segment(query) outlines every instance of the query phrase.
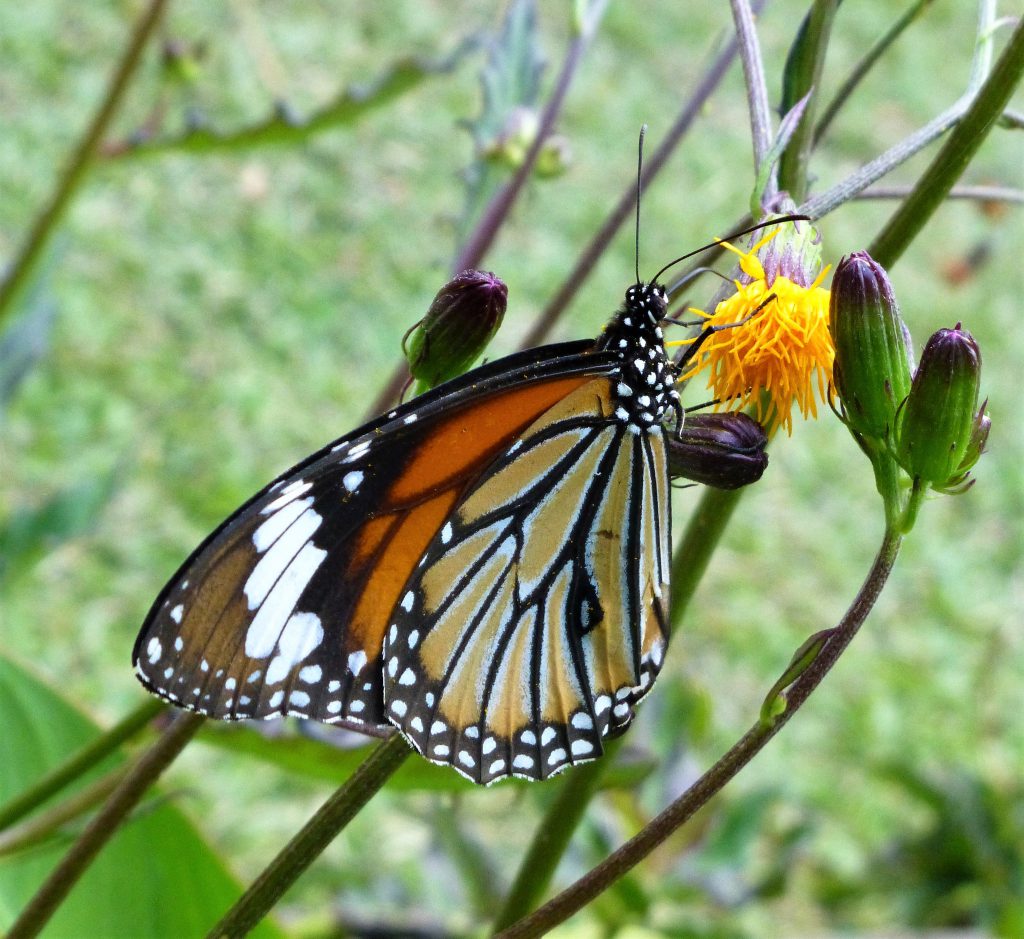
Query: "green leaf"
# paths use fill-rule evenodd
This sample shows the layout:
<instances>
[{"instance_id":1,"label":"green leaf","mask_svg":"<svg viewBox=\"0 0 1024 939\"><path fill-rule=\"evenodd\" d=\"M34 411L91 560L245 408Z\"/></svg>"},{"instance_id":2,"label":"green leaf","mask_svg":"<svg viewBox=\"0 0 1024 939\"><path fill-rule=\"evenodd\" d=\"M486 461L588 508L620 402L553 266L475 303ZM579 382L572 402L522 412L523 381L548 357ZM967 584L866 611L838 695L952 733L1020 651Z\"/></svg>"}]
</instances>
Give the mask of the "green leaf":
<instances>
[{"instance_id":1,"label":"green leaf","mask_svg":"<svg viewBox=\"0 0 1024 939\"><path fill-rule=\"evenodd\" d=\"M141 939L202 935L237 897L242 888L180 810L160 799L126 823L103 850L47 926L46 939L125 936ZM100 733L97 727L44 683L10 659L0 655L0 800L5 801L29 787L36 779ZM53 844L0 861L0 932L7 929L64 853L67 845ZM265 920L252 934L267 939L284 935L274 923ZM122 762L116 757L97 767L97 772Z\"/></svg>"}]
</instances>

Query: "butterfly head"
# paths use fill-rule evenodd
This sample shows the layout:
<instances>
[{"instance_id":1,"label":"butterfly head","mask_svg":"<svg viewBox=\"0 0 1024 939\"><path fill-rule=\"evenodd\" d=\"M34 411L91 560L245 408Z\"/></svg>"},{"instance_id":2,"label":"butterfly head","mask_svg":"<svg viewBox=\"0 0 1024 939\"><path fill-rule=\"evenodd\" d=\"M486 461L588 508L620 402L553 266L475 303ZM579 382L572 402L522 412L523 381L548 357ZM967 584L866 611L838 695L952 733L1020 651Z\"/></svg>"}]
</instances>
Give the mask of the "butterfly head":
<instances>
[{"instance_id":1,"label":"butterfly head","mask_svg":"<svg viewBox=\"0 0 1024 939\"><path fill-rule=\"evenodd\" d=\"M645 283L639 281L628 288L625 295L624 314L633 317L636 322L655 327L667 316L668 297L664 287L656 282Z\"/></svg>"}]
</instances>

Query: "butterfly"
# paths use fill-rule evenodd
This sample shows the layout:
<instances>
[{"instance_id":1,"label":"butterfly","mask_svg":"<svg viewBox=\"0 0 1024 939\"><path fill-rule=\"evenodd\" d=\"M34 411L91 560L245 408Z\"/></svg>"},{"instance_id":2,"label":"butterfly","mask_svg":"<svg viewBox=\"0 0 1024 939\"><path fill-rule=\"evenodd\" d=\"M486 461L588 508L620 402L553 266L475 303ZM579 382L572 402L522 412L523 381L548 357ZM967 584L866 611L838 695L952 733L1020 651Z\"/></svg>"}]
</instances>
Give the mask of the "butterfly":
<instances>
[{"instance_id":1,"label":"butterfly","mask_svg":"<svg viewBox=\"0 0 1024 939\"><path fill-rule=\"evenodd\" d=\"M226 720L293 715L378 733L396 727L420 754L484 785L509 776L542 779L601 755L604 740L625 730L660 671L670 635L668 604L671 529L665 419L684 417L662 331L669 301L662 285L637 282L598 339L548 345L492 362L421 395L323 448L274 480L227 519L189 557L158 596L135 642L134 671L147 689L178 706Z\"/></svg>"}]
</instances>

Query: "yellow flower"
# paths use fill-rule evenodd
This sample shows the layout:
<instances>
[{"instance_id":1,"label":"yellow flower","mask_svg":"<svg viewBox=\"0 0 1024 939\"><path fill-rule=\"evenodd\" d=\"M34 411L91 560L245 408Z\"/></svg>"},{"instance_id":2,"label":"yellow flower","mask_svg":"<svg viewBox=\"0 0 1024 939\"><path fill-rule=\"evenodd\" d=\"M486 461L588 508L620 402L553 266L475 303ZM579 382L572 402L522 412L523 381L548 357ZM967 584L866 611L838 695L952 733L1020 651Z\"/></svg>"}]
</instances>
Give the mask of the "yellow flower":
<instances>
[{"instance_id":1,"label":"yellow flower","mask_svg":"<svg viewBox=\"0 0 1024 939\"><path fill-rule=\"evenodd\" d=\"M701 346L680 381L688 380L704 369L709 369L708 388L712 389L719 407L735 410L754 404L757 418L771 434L781 425L792 434L792 409L795 403L805 418L818 416L814 389L824 402L831 378L834 349L828 327L829 291L820 286L827 268L811 280L790 243L780 251L766 252L764 265L757 253L778 234L778 230L758 241L747 253L723 241L724 247L738 255L745 278L734 281L736 292L718 304L713 314L693 309L712 326L745 323L713 333ZM772 273L766 274L766 264Z\"/></svg>"}]
</instances>

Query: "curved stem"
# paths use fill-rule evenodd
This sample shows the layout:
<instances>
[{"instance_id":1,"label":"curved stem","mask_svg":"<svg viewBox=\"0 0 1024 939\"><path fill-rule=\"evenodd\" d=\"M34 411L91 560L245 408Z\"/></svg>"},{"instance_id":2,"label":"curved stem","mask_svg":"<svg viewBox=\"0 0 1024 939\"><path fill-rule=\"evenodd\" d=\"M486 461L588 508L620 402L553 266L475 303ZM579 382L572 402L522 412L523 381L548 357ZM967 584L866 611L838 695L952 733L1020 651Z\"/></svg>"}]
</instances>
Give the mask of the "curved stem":
<instances>
[{"instance_id":1,"label":"curved stem","mask_svg":"<svg viewBox=\"0 0 1024 939\"><path fill-rule=\"evenodd\" d=\"M31 275L70 203L94 157L97 149L130 83L143 51L159 20L167 0L152 0L134 27L129 43L112 77L100 106L71 156L46 207L37 215L23 245L0 285L0 323L11 310L15 301Z\"/></svg>"},{"instance_id":2,"label":"curved stem","mask_svg":"<svg viewBox=\"0 0 1024 939\"><path fill-rule=\"evenodd\" d=\"M889 576L899 552L902 537L891 532L886 534L868 576L847 612L823 645L819 654L791 687L784 712L771 723L758 722L712 767L691 787L642 830L586 875L531 915L498 934L499 939L517 939L542 935L578 911L645 858L683 824L745 766L794 715L824 678L856 634Z\"/></svg>"},{"instance_id":3,"label":"curved stem","mask_svg":"<svg viewBox=\"0 0 1024 939\"><path fill-rule=\"evenodd\" d=\"M193 713L183 713L177 716L161 737L141 756L65 856L43 884L12 926L7 939L28 939L39 934L57 908L74 886L94 858L115 833L146 791L176 757L202 725L205 718Z\"/></svg>"},{"instance_id":4,"label":"curved stem","mask_svg":"<svg viewBox=\"0 0 1024 939\"><path fill-rule=\"evenodd\" d=\"M385 783L411 752L401 735L396 734L380 744L345 784L332 794L311 819L289 842L220 921L211 930L207 938L244 936L264 917L283 894L319 856L345 826Z\"/></svg>"},{"instance_id":5,"label":"curved stem","mask_svg":"<svg viewBox=\"0 0 1024 939\"><path fill-rule=\"evenodd\" d=\"M547 889L571 839L599 785L605 771L614 759L622 738L605 743L605 751L602 757L570 771L535 832L533 839L520 864L517 874L493 925L495 931L503 929L534 908L537 902Z\"/></svg>"}]
</instances>

